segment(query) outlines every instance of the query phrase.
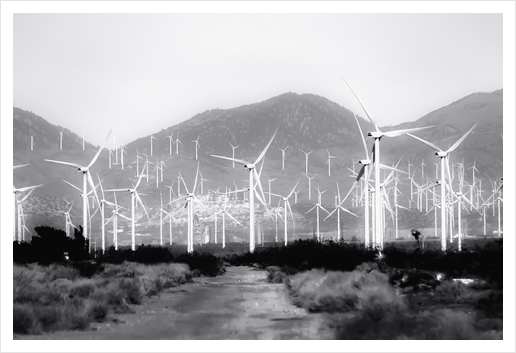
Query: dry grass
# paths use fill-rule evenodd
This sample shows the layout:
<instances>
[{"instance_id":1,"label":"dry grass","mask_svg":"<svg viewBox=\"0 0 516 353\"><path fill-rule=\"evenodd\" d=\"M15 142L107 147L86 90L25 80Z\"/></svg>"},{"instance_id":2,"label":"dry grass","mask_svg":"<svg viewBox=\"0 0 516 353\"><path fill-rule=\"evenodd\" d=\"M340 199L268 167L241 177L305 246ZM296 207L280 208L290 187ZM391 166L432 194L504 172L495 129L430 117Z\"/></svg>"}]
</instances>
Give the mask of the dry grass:
<instances>
[{"instance_id":1,"label":"dry grass","mask_svg":"<svg viewBox=\"0 0 516 353\"><path fill-rule=\"evenodd\" d=\"M37 334L42 332L58 330L81 329L87 328L90 322L106 320L110 312L118 312L129 309L129 304L140 304L145 296L155 295L164 289L185 283L190 274L189 266L182 264L144 265L132 263L126 263L119 265L107 265L105 271L91 278L80 278L76 269L58 265L53 265L46 267L36 265L24 266L14 266L13 281L13 290L14 302L13 315L14 333Z\"/></svg>"}]
</instances>

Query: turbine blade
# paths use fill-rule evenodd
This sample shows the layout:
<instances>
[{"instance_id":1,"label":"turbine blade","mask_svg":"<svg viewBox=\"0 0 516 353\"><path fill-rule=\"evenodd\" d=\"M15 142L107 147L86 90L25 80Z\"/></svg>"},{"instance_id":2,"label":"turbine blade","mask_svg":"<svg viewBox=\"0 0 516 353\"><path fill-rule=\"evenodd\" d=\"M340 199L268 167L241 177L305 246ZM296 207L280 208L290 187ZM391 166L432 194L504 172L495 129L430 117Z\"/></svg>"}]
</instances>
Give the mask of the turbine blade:
<instances>
[{"instance_id":1,"label":"turbine blade","mask_svg":"<svg viewBox=\"0 0 516 353\"><path fill-rule=\"evenodd\" d=\"M434 127L436 126L425 126L427 127L422 127L416 128L406 129L390 131L384 133L385 136L390 137L395 137L423 130Z\"/></svg>"},{"instance_id":2,"label":"turbine blade","mask_svg":"<svg viewBox=\"0 0 516 353\"><path fill-rule=\"evenodd\" d=\"M341 206L339 206L342 211L343 209L343 211L348 213L358 218L358 214L357 216L356 214Z\"/></svg>"},{"instance_id":3,"label":"turbine blade","mask_svg":"<svg viewBox=\"0 0 516 353\"><path fill-rule=\"evenodd\" d=\"M244 226L230 214L226 211L224 211L226 215L232 219L234 221L241 226Z\"/></svg>"},{"instance_id":4,"label":"turbine blade","mask_svg":"<svg viewBox=\"0 0 516 353\"><path fill-rule=\"evenodd\" d=\"M59 164L66 165L80 169L83 168L82 166L76 163L72 163L59 161L54 160L44 159L44 161L55 163Z\"/></svg>"},{"instance_id":5,"label":"turbine blade","mask_svg":"<svg viewBox=\"0 0 516 353\"><path fill-rule=\"evenodd\" d=\"M271 144L279 129L279 127L278 127L267 145L263 151L261 153L257 159L256 158L255 164L257 164L264 156Z\"/></svg>"},{"instance_id":6,"label":"turbine blade","mask_svg":"<svg viewBox=\"0 0 516 353\"><path fill-rule=\"evenodd\" d=\"M313 207L304 214L306 214L310 212L318 206L316 205Z\"/></svg>"},{"instance_id":7,"label":"turbine blade","mask_svg":"<svg viewBox=\"0 0 516 353\"><path fill-rule=\"evenodd\" d=\"M77 190L81 193L83 193L83 190L82 190L76 186L65 180L63 180L63 181L71 186Z\"/></svg>"},{"instance_id":8,"label":"turbine blade","mask_svg":"<svg viewBox=\"0 0 516 353\"><path fill-rule=\"evenodd\" d=\"M366 115L374 127L377 132L381 132L380 131L376 123L372 117L370 115L368 111L354 91L345 79L342 76L342 78L360 104L364 111Z\"/></svg>"},{"instance_id":9,"label":"turbine blade","mask_svg":"<svg viewBox=\"0 0 516 353\"><path fill-rule=\"evenodd\" d=\"M300 180L298 178L298 180L294 187L292 188L290 193L288 194L287 199L291 197L299 183Z\"/></svg>"},{"instance_id":10,"label":"turbine blade","mask_svg":"<svg viewBox=\"0 0 516 353\"><path fill-rule=\"evenodd\" d=\"M360 125L357 117L355 113L353 113L355 119L358 126L360 132L361 140L362 140L365 153L366 158L368 158L368 151L367 146L363 132Z\"/></svg>"},{"instance_id":11,"label":"turbine blade","mask_svg":"<svg viewBox=\"0 0 516 353\"><path fill-rule=\"evenodd\" d=\"M408 133L407 135L418 140L427 145L435 150L439 152L443 152L439 147L434 144L412 134Z\"/></svg>"},{"instance_id":12,"label":"turbine blade","mask_svg":"<svg viewBox=\"0 0 516 353\"><path fill-rule=\"evenodd\" d=\"M445 152L447 152L449 153L455 150L464 140L472 131L478 124L478 122L477 122L455 143Z\"/></svg>"},{"instance_id":13,"label":"turbine blade","mask_svg":"<svg viewBox=\"0 0 516 353\"><path fill-rule=\"evenodd\" d=\"M104 147L108 139L111 134L112 130L110 130L104 142L88 166L88 168L89 168L95 163Z\"/></svg>"},{"instance_id":14,"label":"turbine blade","mask_svg":"<svg viewBox=\"0 0 516 353\"><path fill-rule=\"evenodd\" d=\"M250 164L249 162L239 159L234 159L229 157L214 155L210 155L213 157L224 159L231 161L233 161L240 164L244 165L246 164Z\"/></svg>"}]
</instances>

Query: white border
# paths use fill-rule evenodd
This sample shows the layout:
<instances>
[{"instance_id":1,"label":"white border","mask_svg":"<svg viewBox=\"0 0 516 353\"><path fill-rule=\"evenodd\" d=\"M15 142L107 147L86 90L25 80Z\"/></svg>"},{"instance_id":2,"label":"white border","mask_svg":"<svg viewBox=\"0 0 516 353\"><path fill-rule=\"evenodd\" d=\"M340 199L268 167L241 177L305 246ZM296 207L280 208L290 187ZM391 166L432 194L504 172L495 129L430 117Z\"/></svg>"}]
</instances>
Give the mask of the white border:
<instances>
[{"instance_id":1,"label":"white border","mask_svg":"<svg viewBox=\"0 0 516 353\"><path fill-rule=\"evenodd\" d=\"M159 344L142 341L103 342L89 341L70 342L62 341L12 341L12 269L11 265L12 255L11 229L12 211L11 186L12 142L13 62L13 13L237 13L434 13L504 13L504 62L503 66L504 80L504 128L506 137L513 136L515 129L514 119L515 75L515 3L511 1L398 2L379 1L363 2L313 2L309 1L255 2L219 2L215 1L183 2L47 2L43 1L11 2L1 1L1 8L1 117L2 168L1 181L2 196L1 200L2 230L3 237L1 250L2 268L2 302L3 314L1 320L2 328L1 351L40 351L59 352L108 350L115 352L160 351L211 351L215 352L258 351L277 351L294 352L325 351L335 352L342 351L424 352L441 350L463 352L501 351L516 352L515 340L509 332L514 332L514 245L514 159L511 153L515 150L515 139L504 138L505 163L504 170L505 178L509 181L505 186L507 217L504 224L506 253L504 257L505 297L504 306L506 315L504 321L505 341L474 342L435 342L431 341L421 342L404 341L386 342L303 342L281 341L272 343L265 341L244 342L192 341L176 341Z\"/></svg>"}]
</instances>

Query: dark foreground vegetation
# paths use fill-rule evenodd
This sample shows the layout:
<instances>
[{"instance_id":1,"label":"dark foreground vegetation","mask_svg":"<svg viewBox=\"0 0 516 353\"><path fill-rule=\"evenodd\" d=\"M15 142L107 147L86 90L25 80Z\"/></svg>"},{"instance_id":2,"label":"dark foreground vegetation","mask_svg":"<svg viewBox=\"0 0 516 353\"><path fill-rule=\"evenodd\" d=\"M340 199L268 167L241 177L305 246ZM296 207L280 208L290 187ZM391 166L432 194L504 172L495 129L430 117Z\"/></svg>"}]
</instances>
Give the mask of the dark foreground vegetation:
<instances>
[{"instance_id":1,"label":"dark foreground vegetation","mask_svg":"<svg viewBox=\"0 0 516 353\"><path fill-rule=\"evenodd\" d=\"M450 251L444 253L438 250L419 251L398 246L387 246L383 252L366 249L360 244L328 241L320 242L313 240L297 241L285 247L258 248L254 253L226 256L224 260L234 265L249 265L267 270L269 282L278 283L283 282L294 304L311 312L327 313L328 324L334 331L337 339L503 339L503 241L498 239L476 244L470 243L462 252ZM457 279L470 279L463 283Z\"/></svg>"},{"instance_id":2,"label":"dark foreground vegetation","mask_svg":"<svg viewBox=\"0 0 516 353\"><path fill-rule=\"evenodd\" d=\"M161 291L184 283L192 277L222 275L225 271L224 262L213 255L195 252L181 254L175 258L167 248L147 246L142 245L134 251L127 249L116 251L113 246L104 253L98 251L90 255L88 241L82 235L82 229L76 230L73 238L66 237L63 231L47 227L36 227L39 237L33 237L31 243L14 242L14 255L13 292L14 297L13 316L14 333L33 334L58 330L86 329L92 322L99 322L111 319L110 314L131 310L130 305L141 304L143 298L155 295Z\"/></svg>"}]
</instances>

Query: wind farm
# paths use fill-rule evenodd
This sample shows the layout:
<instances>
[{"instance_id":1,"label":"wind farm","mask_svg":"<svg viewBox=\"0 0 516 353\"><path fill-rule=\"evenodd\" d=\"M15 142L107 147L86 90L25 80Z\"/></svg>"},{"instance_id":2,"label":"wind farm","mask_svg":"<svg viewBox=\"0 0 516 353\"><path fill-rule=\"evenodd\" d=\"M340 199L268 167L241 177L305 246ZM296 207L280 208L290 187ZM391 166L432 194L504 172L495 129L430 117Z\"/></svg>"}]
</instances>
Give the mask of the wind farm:
<instances>
[{"instance_id":1,"label":"wind farm","mask_svg":"<svg viewBox=\"0 0 516 353\"><path fill-rule=\"evenodd\" d=\"M13 239L7 251L13 255L13 340L77 339L82 341L164 339L207 342L217 351L217 340L254 340L253 350L266 340L353 340L385 342L380 350L393 350L392 340L425 340L429 345L440 340L489 340L494 351L503 340L504 296L513 297L507 284L503 243L511 240L512 223L504 221L504 147L514 139L503 139L504 123L512 106L512 88L501 81L500 19L493 12L449 15L340 13L270 14L122 13L103 16L87 14L65 24L60 20L71 15L55 12L51 25L44 16L15 15L13 130L13 195L6 213ZM509 192L514 182L509 172Z\"/></svg>"}]
</instances>

